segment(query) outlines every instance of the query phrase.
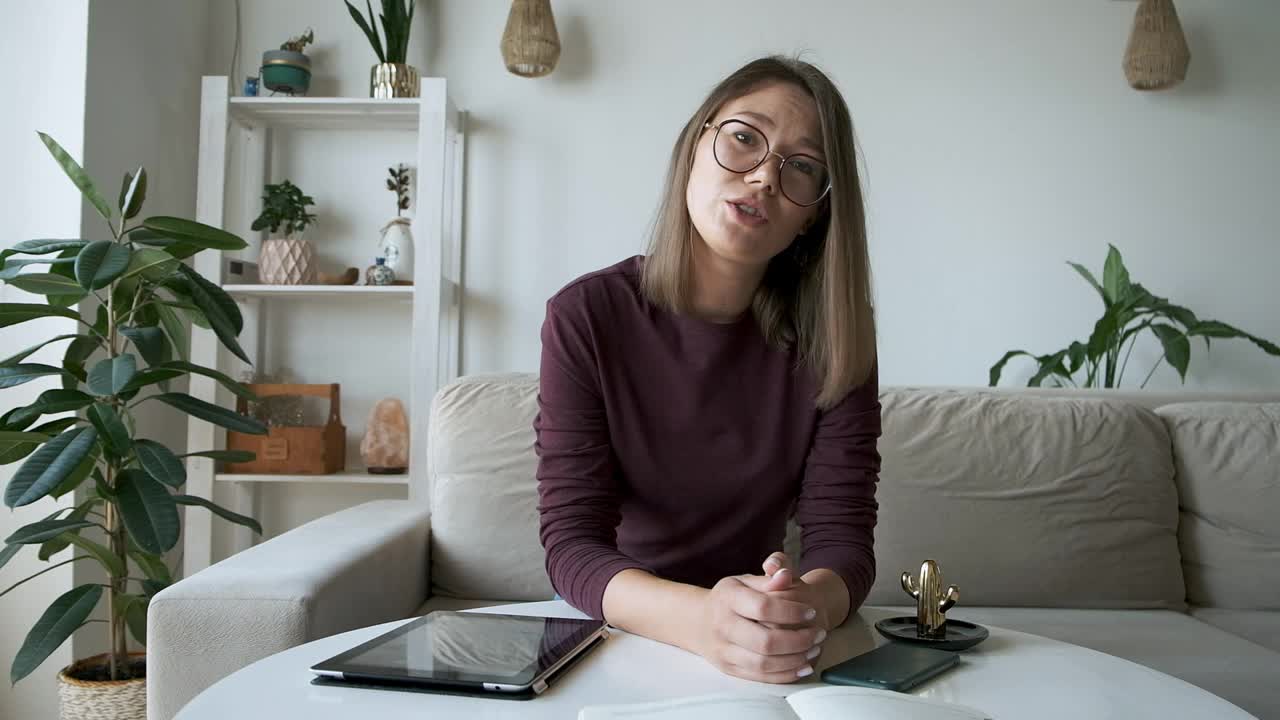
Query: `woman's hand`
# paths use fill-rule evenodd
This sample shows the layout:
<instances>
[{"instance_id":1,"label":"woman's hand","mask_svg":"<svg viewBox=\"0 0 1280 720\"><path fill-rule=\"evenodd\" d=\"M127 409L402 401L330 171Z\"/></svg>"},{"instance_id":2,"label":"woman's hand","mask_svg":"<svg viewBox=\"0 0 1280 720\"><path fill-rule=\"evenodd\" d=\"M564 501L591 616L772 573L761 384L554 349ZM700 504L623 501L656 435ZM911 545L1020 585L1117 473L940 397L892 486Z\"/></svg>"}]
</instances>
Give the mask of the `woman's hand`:
<instances>
[{"instance_id":1,"label":"woman's hand","mask_svg":"<svg viewBox=\"0 0 1280 720\"><path fill-rule=\"evenodd\" d=\"M718 582L704 598L701 637L696 644L699 654L724 673L755 681L785 684L807 677L813 673L812 661L818 656L827 633L816 624L822 608L796 598L811 597L795 587L798 580L792 577L790 569L784 567L765 577L748 575L728 577Z\"/></svg>"},{"instance_id":2,"label":"woman's hand","mask_svg":"<svg viewBox=\"0 0 1280 720\"><path fill-rule=\"evenodd\" d=\"M795 575L789 556L782 552L774 552L763 563L764 577L748 576L747 584L754 589L767 592L776 597L802 603L817 610L815 619L805 624L828 630L831 626L825 601L818 589Z\"/></svg>"}]
</instances>

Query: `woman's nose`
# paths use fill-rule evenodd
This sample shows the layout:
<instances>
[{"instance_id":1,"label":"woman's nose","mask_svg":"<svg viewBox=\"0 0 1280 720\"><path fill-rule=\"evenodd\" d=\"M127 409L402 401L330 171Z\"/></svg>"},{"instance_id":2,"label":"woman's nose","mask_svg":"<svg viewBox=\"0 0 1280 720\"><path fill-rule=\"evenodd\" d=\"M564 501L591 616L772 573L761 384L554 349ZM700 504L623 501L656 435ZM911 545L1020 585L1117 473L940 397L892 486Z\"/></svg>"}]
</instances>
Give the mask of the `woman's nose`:
<instances>
[{"instance_id":1,"label":"woman's nose","mask_svg":"<svg viewBox=\"0 0 1280 720\"><path fill-rule=\"evenodd\" d=\"M779 188L780 159L776 160L777 154L771 151L766 156L763 162L747 175L748 182L761 184L770 193L776 192Z\"/></svg>"}]
</instances>

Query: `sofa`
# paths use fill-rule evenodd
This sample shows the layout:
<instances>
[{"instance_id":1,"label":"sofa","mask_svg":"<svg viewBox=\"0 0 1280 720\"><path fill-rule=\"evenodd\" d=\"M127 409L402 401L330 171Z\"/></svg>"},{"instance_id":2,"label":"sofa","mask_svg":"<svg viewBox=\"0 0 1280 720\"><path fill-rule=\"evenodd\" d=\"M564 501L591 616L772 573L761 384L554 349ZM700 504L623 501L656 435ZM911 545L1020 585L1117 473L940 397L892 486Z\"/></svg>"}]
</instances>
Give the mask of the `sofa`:
<instances>
[{"instance_id":1,"label":"sofa","mask_svg":"<svg viewBox=\"0 0 1280 720\"><path fill-rule=\"evenodd\" d=\"M912 610L898 578L928 558L938 561L946 582L960 586L961 600L948 616L1044 635L1125 658L1203 687L1263 719L1280 716L1280 397L1089 390L887 387L880 390L884 424L876 549L878 574L867 604ZM536 413L537 375L505 374L462 378L441 389L434 400L428 433L428 468L411 476L410 500L371 502L316 520L198 572L157 594L150 605L148 633L148 716L167 720L202 689L260 658L330 634L438 610L553 598L538 537L533 419ZM785 548L798 555L798 531L792 524Z\"/></svg>"}]
</instances>

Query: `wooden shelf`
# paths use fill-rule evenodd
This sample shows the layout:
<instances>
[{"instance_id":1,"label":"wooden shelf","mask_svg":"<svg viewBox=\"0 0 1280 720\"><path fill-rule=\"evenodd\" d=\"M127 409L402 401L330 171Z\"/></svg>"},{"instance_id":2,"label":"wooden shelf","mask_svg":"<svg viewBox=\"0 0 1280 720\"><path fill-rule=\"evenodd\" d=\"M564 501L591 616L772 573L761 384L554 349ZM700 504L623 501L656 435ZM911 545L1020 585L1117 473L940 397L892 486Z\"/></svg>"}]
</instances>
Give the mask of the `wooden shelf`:
<instances>
[{"instance_id":1,"label":"wooden shelf","mask_svg":"<svg viewBox=\"0 0 1280 720\"><path fill-rule=\"evenodd\" d=\"M339 97L283 97L233 97L229 99L229 112L231 119L249 127L270 127L304 129L351 130L418 130L421 103L418 98L379 99Z\"/></svg>"},{"instance_id":2,"label":"wooden shelf","mask_svg":"<svg viewBox=\"0 0 1280 720\"><path fill-rule=\"evenodd\" d=\"M398 298L406 300L413 299L414 285L369 286L363 285L282 285L260 284L228 284L222 286L223 290L234 297L283 298L337 298L370 297Z\"/></svg>"},{"instance_id":3,"label":"wooden shelf","mask_svg":"<svg viewBox=\"0 0 1280 720\"><path fill-rule=\"evenodd\" d=\"M231 473L215 473L215 482L273 483L296 483L300 482L317 483L376 485L408 485L409 473L394 475L369 473L363 469L355 468L328 475L251 474Z\"/></svg>"}]
</instances>

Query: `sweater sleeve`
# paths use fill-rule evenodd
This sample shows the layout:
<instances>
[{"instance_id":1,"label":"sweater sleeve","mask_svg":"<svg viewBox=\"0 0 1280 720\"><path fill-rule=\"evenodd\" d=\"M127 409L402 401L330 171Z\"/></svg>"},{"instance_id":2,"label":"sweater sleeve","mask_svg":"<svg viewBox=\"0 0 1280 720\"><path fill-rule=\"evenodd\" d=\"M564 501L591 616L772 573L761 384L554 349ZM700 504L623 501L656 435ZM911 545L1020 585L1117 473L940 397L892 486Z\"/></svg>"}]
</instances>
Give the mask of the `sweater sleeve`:
<instances>
[{"instance_id":1,"label":"sweater sleeve","mask_svg":"<svg viewBox=\"0 0 1280 720\"><path fill-rule=\"evenodd\" d=\"M538 409L535 421L540 528L540 539L545 551L547 574L557 592L571 605L594 618L604 619L602 605L604 592L612 577L624 569L651 570L618 550L616 529L621 520L621 495L597 369L597 351L584 305L561 306L549 301L543 326Z\"/></svg>"},{"instance_id":2,"label":"sweater sleeve","mask_svg":"<svg viewBox=\"0 0 1280 720\"><path fill-rule=\"evenodd\" d=\"M856 611L866 599L875 577L874 534L878 508L875 496L880 464L877 442L881 432L881 414L877 372L874 366L868 381L853 390L835 406L821 413L807 458L797 510L797 523L801 526L803 551L800 566L802 574L818 568L831 569L844 580L850 599L850 613Z\"/></svg>"}]
</instances>

